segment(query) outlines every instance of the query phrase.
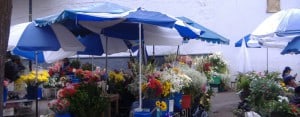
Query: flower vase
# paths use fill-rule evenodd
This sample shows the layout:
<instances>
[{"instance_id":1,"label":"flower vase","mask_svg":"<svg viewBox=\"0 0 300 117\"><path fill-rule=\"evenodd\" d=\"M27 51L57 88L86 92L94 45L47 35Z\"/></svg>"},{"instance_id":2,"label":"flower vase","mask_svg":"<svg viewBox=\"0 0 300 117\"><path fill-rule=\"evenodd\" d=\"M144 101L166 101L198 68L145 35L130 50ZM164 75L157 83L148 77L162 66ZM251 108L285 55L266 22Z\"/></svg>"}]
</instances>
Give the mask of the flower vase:
<instances>
[{"instance_id":1,"label":"flower vase","mask_svg":"<svg viewBox=\"0 0 300 117\"><path fill-rule=\"evenodd\" d=\"M67 112L68 113L57 113L56 112L55 117L71 117L71 114Z\"/></svg>"},{"instance_id":2,"label":"flower vase","mask_svg":"<svg viewBox=\"0 0 300 117\"><path fill-rule=\"evenodd\" d=\"M26 95L27 99L37 99L35 98L41 99L42 97L42 88L36 86L32 86L31 85L27 86L27 97Z\"/></svg>"},{"instance_id":3,"label":"flower vase","mask_svg":"<svg viewBox=\"0 0 300 117\"><path fill-rule=\"evenodd\" d=\"M182 95L182 104L181 105L183 109L187 109L190 108L191 104L191 95Z\"/></svg>"}]
</instances>

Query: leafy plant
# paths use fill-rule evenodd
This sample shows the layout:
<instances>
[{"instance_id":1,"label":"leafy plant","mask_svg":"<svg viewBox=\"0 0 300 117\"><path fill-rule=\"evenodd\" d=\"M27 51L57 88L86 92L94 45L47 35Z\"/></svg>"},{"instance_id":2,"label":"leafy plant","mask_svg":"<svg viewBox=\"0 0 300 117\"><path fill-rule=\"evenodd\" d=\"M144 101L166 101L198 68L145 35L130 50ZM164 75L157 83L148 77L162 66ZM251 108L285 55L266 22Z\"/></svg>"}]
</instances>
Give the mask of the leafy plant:
<instances>
[{"instance_id":1,"label":"leafy plant","mask_svg":"<svg viewBox=\"0 0 300 117\"><path fill-rule=\"evenodd\" d=\"M86 83L88 84L83 83L81 84L80 84L76 92L73 96L67 97L69 99L70 103L70 112L74 114L78 117L96 117L100 115L105 109L107 106L109 101L108 98L103 95L102 94L102 89L98 87L96 83Z\"/></svg>"},{"instance_id":2,"label":"leafy plant","mask_svg":"<svg viewBox=\"0 0 300 117\"><path fill-rule=\"evenodd\" d=\"M95 70L95 66L90 63L86 63L81 65L82 70L87 70L91 71Z\"/></svg>"}]
</instances>

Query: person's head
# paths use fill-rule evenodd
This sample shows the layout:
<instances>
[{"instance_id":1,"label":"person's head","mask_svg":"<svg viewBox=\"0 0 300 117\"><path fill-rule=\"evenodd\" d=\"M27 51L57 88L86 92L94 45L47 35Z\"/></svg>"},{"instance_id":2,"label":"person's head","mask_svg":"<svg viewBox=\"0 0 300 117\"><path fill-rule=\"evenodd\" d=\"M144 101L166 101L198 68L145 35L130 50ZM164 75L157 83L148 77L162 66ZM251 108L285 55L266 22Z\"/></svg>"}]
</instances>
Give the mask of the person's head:
<instances>
[{"instance_id":1,"label":"person's head","mask_svg":"<svg viewBox=\"0 0 300 117\"><path fill-rule=\"evenodd\" d=\"M68 58L64 58L63 61L64 66L65 65L69 65L70 63L70 62Z\"/></svg>"},{"instance_id":2,"label":"person's head","mask_svg":"<svg viewBox=\"0 0 300 117\"><path fill-rule=\"evenodd\" d=\"M7 51L6 54L6 59L10 59L12 55L11 52L12 51Z\"/></svg>"},{"instance_id":3,"label":"person's head","mask_svg":"<svg viewBox=\"0 0 300 117\"><path fill-rule=\"evenodd\" d=\"M16 55L11 55L11 61L15 63L20 63L21 61L20 57Z\"/></svg>"},{"instance_id":4,"label":"person's head","mask_svg":"<svg viewBox=\"0 0 300 117\"><path fill-rule=\"evenodd\" d=\"M284 73L290 73L292 69L288 66L286 67L285 68L283 72Z\"/></svg>"}]
</instances>

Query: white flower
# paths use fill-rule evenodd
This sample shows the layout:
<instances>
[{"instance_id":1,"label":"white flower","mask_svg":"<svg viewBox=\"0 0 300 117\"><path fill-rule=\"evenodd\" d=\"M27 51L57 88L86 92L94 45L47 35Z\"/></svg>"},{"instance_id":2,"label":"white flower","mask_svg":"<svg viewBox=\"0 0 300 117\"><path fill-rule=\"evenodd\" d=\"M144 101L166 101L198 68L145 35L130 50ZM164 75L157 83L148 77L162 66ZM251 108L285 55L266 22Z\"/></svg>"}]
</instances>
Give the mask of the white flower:
<instances>
[{"instance_id":1,"label":"white flower","mask_svg":"<svg viewBox=\"0 0 300 117\"><path fill-rule=\"evenodd\" d=\"M283 101L289 102L289 101L288 97L284 96L280 96L279 94L278 99L279 97L278 101L280 102L284 102Z\"/></svg>"}]
</instances>

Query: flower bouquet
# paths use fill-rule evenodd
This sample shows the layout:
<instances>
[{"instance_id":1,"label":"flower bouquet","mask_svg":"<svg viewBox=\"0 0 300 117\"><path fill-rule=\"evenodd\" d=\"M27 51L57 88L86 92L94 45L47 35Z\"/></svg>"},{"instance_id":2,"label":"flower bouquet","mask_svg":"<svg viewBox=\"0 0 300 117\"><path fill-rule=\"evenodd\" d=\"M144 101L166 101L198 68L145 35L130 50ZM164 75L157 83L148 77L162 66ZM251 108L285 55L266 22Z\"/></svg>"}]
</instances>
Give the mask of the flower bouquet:
<instances>
[{"instance_id":1,"label":"flower bouquet","mask_svg":"<svg viewBox=\"0 0 300 117\"><path fill-rule=\"evenodd\" d=\"M123 73L123 72L116 70L112 70L114 71L110 71L109 74L109 83L110 91L113 93L121 93L126 88L125 83L124 85L125 79Z\"/></svg>"},{"instance_id":2,"label":"flower bouquet","mask_svg":"<svg viewBox=\"0 0 300 117\"><path fill-rule=\"evenodd\" d=\"M49 80L50 75L49 74L47 70L42 70L38 71L37 75L36 72L37 71L32 71L27 74L24 74L19 77L21 78L17 80L20 80L16 82L20 82L19 81L26 83L28 87L29 86L33 86L42 84L48 82Z\"/></svg>"},{"instance_id":3,"label":"flower bouquet","mask_svg":"<svg viewBox=\"0 0 300 117\"><path fill-rule=\"evenodd\" d=\"M57 92L57 99L50 101L48 104L49 109L56 113L57 114L64 114L69 113L70 103L69 99L67 98L73 96L77 91L74 85L70 85L69 83L69 85L61 89Z\"/></svg>"}]
</instances>

